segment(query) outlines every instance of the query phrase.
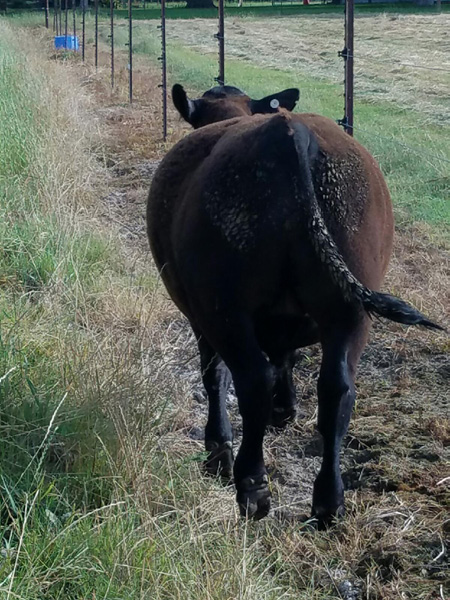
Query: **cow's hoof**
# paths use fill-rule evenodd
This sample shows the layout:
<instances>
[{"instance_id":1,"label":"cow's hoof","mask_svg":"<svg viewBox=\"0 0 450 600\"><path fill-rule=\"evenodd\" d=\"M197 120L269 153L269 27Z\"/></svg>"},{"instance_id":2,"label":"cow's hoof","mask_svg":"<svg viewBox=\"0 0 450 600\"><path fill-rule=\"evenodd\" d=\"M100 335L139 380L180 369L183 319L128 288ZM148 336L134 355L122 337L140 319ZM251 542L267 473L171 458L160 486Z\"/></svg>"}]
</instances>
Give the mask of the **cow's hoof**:
<instances>
[{"instance_id":1,"label":"cow's hoof","mask_svg":"<svg viewBox=\"0 0 450 600\"><path fill-rule=\"evenodd\" d=\"M344 505L341 505L336 508L332 508L321 506L317 506L312 508L312 516L316 521L317 525L317 529L322 531L327 529L335 525L337 520L341 519L345 514L345 510Z\"/></svg>"},{"instance_id":2,"label":"cow's hoof","mask_svg":"<svg viewBox=\"0 0 450 600\"><path fill-rule=\"evenodd\" d=\"M228 481L232 479L233 471L233 463L234 461L231 441L227 441L222 444L212 441L207 441L205 444L206 450L210 453L204 464L205 469L208 474L215 476L220 476L223 480Z\"/></svg>"},{"instance_id":3,"label":"cow's hoof","mask_svg":"<svg viewBox=\"0 0 450 600\"><path fill-rule=\"evenodd\" d=\"M270 508L270 494L268 486L268 477L266 473L261 476L255 478L247 477L239 484L236 499L239 506L241 516L258 520L263 518L268 515Z\"/></svg>"},{"instance_id":4,"label":"cow's hoof","mask_svg":"<svg viewBox=\"0 0 450 600\"><path fill-rule=\"evenodd\" d=\"M287 425L295 420L296 412L296 407L279 407L275 406L272 410L270 424L273 428L281 429L285 428Z\"/></svg>"}]
</instances>

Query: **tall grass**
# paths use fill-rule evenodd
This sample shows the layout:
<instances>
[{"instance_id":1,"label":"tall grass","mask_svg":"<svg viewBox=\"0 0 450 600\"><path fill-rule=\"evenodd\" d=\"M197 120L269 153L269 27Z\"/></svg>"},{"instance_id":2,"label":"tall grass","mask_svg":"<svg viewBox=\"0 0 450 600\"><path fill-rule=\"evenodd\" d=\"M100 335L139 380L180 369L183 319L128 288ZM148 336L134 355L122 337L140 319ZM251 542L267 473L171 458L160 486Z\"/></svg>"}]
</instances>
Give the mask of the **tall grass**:
<instances>
[{"instance_id":1,"label":"tall grass","mask_svg":"<svg viewBox=\"0 0 450 600\"><path fill-rule=\"evenodd\" d=\"M104 410L104 399L91 362L99 349L96 332L86 327L88 305L94 301L99 279L108 269L120 274L120 264L112 268L115 244L87 225L85 220L90 200L89 178L93 168L83 153L87 143L85 132L77 128L76 104L68 88L60 90L51 80L57 69L47 75L27 52L32 52L31 44L21 51L15 41L16 34L2 24L0 48L0 271L0 453L1 465L0 496L1 532L0 589L10 597L58 597L52 590L65 587L57 575L66 567L62 553L72 554L77 547L67 548L67 536L79 536L93 525L92 519L77 520L84 511L100 509L114 502L117 485L108 457L116 455L114 428ZM76 553L71 559L73 566L78 565Z\"/></svg>"},{"instance_id":2,"label":"tall grass","mask_svg":"<svg viewBox=\"0 0 450 600\"><path fill-rule=\"evenodd\" d=\"M170 434L180 388L175 376L165 370L151 350L166 309L158 297L157 278L142 275L129 261L113 227L106 231L97 217L100 190L103 195L109 184L105 170L89 149L100 143L81 88L74 83L73 65L41 61L20 30L1 23L0 28L0 516L0 596L9 599L139 598L197 600L308 598L296 592L282 563L265 548L261 531L249 531L238 522L231 495L213 481L205 481L200 474L201 449L195 442L189 451Z\"/></svg>"}]
</instances>

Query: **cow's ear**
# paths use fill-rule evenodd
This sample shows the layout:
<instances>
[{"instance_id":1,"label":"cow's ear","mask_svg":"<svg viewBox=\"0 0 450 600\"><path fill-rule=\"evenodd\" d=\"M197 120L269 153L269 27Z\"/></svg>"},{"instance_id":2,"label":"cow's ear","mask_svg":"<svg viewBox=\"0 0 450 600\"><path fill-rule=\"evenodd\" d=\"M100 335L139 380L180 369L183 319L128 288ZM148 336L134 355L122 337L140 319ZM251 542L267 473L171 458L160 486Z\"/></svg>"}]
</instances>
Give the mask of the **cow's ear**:
<instances>
[{"instance_id":1,"label":"cow's ear","mask_svg":"<svg viewBox=\"0 0 450 600\"><path fill-rule=\"evenodd\" d=\"M183 118L185 120L192 125L192 120L195 110L195 101L189 99L182 85L178 84L175 84L172 89L172 99L175 107Z\"/></svg>"},{"instance_id":2,"label":"cow's ear","mask_svg":"<svg viewBox=\"0 0 450 600\"><path fill-rule=\"evenodd\" d=\"M291 88L271 95L258 100L251 100L250 107L252 114L263 113L273 113L277 112L279 108L284 108L290 111L292 111L296 105L297 101L299 100L300 92L297 88Z\"/></svg>"}]
</instances>

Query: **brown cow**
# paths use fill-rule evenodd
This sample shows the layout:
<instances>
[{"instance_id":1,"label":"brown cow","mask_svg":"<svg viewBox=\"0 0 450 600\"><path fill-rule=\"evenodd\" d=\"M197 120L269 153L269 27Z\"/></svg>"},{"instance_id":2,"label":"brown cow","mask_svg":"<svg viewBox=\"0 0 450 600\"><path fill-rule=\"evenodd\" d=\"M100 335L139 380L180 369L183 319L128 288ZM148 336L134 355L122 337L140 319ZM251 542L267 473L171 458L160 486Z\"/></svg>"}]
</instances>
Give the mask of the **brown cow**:
<instances>
[{"instance_id":1,"label":"brown cow","mask_svg":"<svg viewBox=\"0 0 450 600\"><path fill-rule=\"evenodd\" d=\"M232 376L243 421L243 440L234 464L234 479L241 513L258 518L267 515L271 503L263 455L263 437L269 422L280 427L295 416L295 393L291 374L297 348L320 342L323 354L318 386L318 427L324 439L323 462L314 486L312 511L321 527L343 512L344 496L339 461L341 441L346 433L355 397L354 381L358 360L368 338L371 313L399 322L440 328L399 298L378 292L392 252L393 220L390 196L379 167L367 150L329 119L313 114L290 114L299 96L298 90L287 90L255 102L235 87L215 87L198 100L190 100L180 85L173 87L173 102L184 119L198 129L179 142L162 161L151 186L147 209L148 233L153 255L171 297L191 323L199 345L203 381L210 405L205 435L209 471L229 476L233 467L232 432L225 405L228 386Z\"/></svg>"}]
</instances>

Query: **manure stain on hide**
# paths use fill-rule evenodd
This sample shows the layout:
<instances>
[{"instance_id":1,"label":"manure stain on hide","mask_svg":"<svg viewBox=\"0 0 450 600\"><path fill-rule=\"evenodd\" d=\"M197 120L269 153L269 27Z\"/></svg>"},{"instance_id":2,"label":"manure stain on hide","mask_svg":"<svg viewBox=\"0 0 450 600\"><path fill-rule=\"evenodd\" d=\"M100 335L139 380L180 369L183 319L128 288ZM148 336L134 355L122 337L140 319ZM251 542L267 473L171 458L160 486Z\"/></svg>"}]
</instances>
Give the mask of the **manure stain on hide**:
<instances>
[{"instance_id":1,"label":"manure stain on hide","mask_svg":"<svg viewBox=\"0 0 450 600\"><path fill-rule=\"evenodd\" d=\"M254 240L254 227L258 219L258 215L251 211L251 207L246 203L244 197L238 193L220 193L216 191L207 195L206 209L213 225L219 229L231 246L239 250L244 250L251 246Z\"/></svg>"},{"instance_id":2,"label":"manure stain on hide","mask_svg":"<svg viewBox=\"0 0 450 600\"><path fill-rule=\"evenodd\" d=\"M313 176L316 195L327 226L332 233L335 227L343 227L348 231L354 233L358 231L362 218L368 194L368 184L361 160L355 155L349 154L343 158L338 158L321 152L319 156Z\"/></svg>"}]
</instances>

